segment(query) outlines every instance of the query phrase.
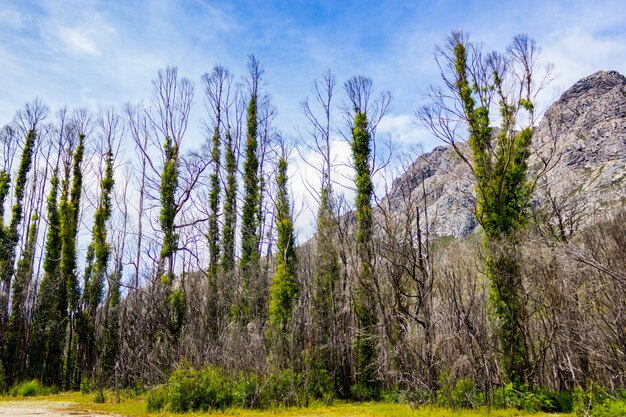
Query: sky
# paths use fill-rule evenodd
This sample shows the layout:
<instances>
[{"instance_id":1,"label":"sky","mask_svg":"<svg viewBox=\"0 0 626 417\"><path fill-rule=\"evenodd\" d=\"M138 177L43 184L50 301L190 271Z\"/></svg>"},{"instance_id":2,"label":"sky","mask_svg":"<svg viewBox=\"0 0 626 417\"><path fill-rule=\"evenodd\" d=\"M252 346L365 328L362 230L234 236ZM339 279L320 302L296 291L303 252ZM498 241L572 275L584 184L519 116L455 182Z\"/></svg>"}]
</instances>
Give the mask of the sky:
<instances>
[{"instance_id":1,"label":"sky","mask_svg":"<svg viewBox=\"0 0 626 417\"><path fill-rule=\"evenodd\" d=\"M433 56L435 44L442 44L451 30L464 30L475 41L483 42L487 49L503 50L515 34L528 33L542 47L545 61L553 63L559 76L544 96L545 105L577 80L598 70L616 70L626 75L626 5L623 0L515 1L465 1L412 0L396 1L284 0L215 1L203 0L168 1L64 0L0 0L0 124L8 123L17 109L37 96L55 110L65 105L96 110L98 106L117 106L151 99L151 82L158 70L176 64L180 73L196 83L196 96L186 143L189 148L198 147L203 140L200 127L203 108L199 85L201 75L219 63L238 76L244 75L248 55L254 53L264 68L267 88L278 111L276 125L284 134L296 137L305 124L298 105L311 94L311 82L329 68L333 71L340 85L353 74L372 77L377 91L389 90L392 96L390 113L381 123L379 131L404 145L421 144L427 150L440 144L415 123L413 112L423 101L423 91L439 79ZM296 200L306 199L300 178L307 175L305 165L296 160L291 167L292 187ZM311 210L298 219L297 227L304 236L309 233L313 216ZM350 147L338 143L337 152L347 155Z\"/></svg>"}]
</instances>

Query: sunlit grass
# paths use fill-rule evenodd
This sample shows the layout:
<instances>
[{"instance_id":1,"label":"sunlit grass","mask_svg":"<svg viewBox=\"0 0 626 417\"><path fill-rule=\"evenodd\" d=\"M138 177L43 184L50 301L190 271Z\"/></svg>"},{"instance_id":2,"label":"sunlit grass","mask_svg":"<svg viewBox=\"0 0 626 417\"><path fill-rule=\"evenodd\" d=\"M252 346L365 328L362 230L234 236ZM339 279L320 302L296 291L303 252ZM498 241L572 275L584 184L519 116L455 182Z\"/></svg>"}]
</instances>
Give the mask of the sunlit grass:
<instances>
[{"instance_id":1,"label":"sunlit grass","mask_svg":"<svg viewBox=\"0 0 626 417\"><path fill-rule=\"evenodd\" d=\"M158 417L179 417L184 415L203 416L215 415L226 417L231 416L248 417L273 417L282 416L323 417L327 416L348 417L459 417L517 417L530 416L539 417L572 416L567 414L544 413L530 414L516 409L497 410L484 408L473 410L453 410L441 408L423 407L416 410L405 404L389 403L346 403L337 401L330 405L326 405L319 403L313 403L307 408L281 408L265 410L232 409L202 413L198 412L183 414L165 412L148 413L146 405L145 395L137 396L123 392L104 391L106 402L99 404L94 402L95 393L84 394L79 392L65 393L36 397L20 398L24 400L45 403L53 408L55 403L62 407L69 403L71 409L97 411L131 417L151 416ZM3 400L17 400L21 397L4 397Z\"/></svg>"}]
</instances>

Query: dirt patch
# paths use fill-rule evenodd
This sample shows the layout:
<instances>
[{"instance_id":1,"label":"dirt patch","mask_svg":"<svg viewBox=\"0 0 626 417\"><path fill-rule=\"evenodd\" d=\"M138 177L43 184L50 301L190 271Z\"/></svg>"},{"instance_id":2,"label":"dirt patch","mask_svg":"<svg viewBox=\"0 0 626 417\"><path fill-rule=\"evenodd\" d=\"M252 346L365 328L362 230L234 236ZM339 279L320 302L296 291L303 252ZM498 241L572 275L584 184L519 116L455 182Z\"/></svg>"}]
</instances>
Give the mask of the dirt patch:
<instances>
[{"instance_id":1,"label":"dirt patch","mask_svg":"<svg viewBox=\"0 0 626 417\"><path fill-rule=\"evenodd\" d=\"M101 417L106 414L77 410L72 408L74 405L70 403L63 403L35 401L2 401L0 404L0 417Z\"/></svg>"}]
</instances>

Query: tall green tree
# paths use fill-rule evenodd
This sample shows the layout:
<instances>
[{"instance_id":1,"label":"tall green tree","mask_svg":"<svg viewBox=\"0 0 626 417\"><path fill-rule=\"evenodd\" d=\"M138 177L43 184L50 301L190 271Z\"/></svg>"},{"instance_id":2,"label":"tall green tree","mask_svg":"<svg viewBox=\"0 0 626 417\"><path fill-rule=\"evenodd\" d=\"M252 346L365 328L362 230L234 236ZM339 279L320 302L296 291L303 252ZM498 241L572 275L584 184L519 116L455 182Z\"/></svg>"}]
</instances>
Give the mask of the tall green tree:
<instances>
[{"instance_id":1,"label":"tall green tree","mask_svg":"<svg viewBox=\"0 0 626 417\"><path fill-rule=\"evenodd\" d=\"M287 161L282 155L278 162L278 171L276 176L277 190L276 212L277 238L276 268L270 292L271 294L269 310L269 317L270 323L278 333L286 335L291 322L293 309L299 293L299 283L297 279L297 261L293 221L291 214L287 185Z\"/></svg>"},{"instance_id":2,"label":"tall green tree","mask_svg":"<svg viewBox=\"0 0 626 417\"><path fill-rule=\"evenodd\" d=\"M537 179L546 169L541 169L529 179L527 161L531 153L531 144L535 119L534 101L537 91L548 79L550 67L540 65L538 59L540 51L535 42L524 35L516 36L505 54L493 52L486 55L482 53L481 47L471 43L463 33L454 31L449 38L447 48L440 48L437 56L444 80L453 95L447 96L436 88L432 106L421 109L418 114L424 124L444 140L452 144L462 158L469 164L476 181L475 213L484 233L484 245L486 252L486 271L491 283L490 301L500 342L504 379L518 386L527 383L531 367L525 332L526 316L516 243L518 233L524 226L527 216L527 205ZM468 158L455 143L456 137L454 130L442 128L441 120L460 118L465 122L469 136L468 143L470 154ZM500 129L496 132L491 126L492 119L500 120ZM490 112L496 101L500 113L496 117ZM451 96L461 111L451 112L455 105L447 101Z\"/></svg>"},{"instance_id":3,"label":"tall green tree","mask_svg":"<svg viewBox=\"0 0 626 417\"><path fill-rule=\"evenodd\" d=\"M233 137L229 129L226 133L225 154L226 186L224 192L223 220L222 239L222 260L221 258L222 269L227 272L232 271L235 265L235 235L237 219L237 162L234 145Z\"/></svg>"},{"instance_id":4,"label":"tall green tree","mask_svg":"<svg viewBox=\"0 0 626 417\"><path fill-rule=\"evenodd\" d=\"M79 133L77 146L73 153L72 162L71 189L69 185L70 179L67 170L63 183L61 201L59 207L61 218L61 240L62 244L60 268L62 279L66 288L66 313L69 323L68 344L66 348L65 366L65 379L64 384L66 389L76 387L80 381L80 371L75 367L76 353L76 335L77 325L80 312L80 290L77 273L77 240L83 179L82 164L84 153L85 134ZM79 327L79 331L84 330Z\"/></svg>"},{"instance_id":5,"label":"tall green tree","mask_svg":"<svg viewBox=\"0 0 626 417\"><path fill-rule=\"evenodd\" d=\"M0 330L0 348L2 348L6 379L9 384L13 382L13 376L14 363L8 363L9 358L6 353L7 346L5 337L18 341L23 335L8 335L9 313L9 295L14 274L14 267L17 245L20 238L18 228L21 223L23 214L23 201L28 174L31 168L36 137L35 129L30 129L26 137L21 157L14 188L14 202L10 222L7 228L3 230L0 236ZM9 178L5 175L0 186L0 198L6 196ZM19 326L13 329L19 331ZM15 347L8 347L11 351ZM14 303L14 308L18 307Z\"/></svg>"},{"instance_id":6,"label":"tall green tree","mask_svg":"<svg viewBox=\"0 0 626 417\"><path fill-rule=\"evenodd\" d=\"M358 277L355 290L354 309L359 328L354 340L356 379L352 394L358 398L377 398L380 394L380 383L375 371L375 363L378 353L375 339L378 320L377 311L380 304L381 288L374 270L372 201L374 189L371 176L373 160L372 149L373 133L377 125L388 109L390 98L389 93L383 93L376 99L372 101L373 83L369 77L357 76L347 81L344 85L353 113L353 122L351 128L351 145L355 175L356 194L355 199L356 233L357 252L359 259Z\"/></svg>"},{"instance_id":7,"label":"tall green tree","mask_svg":"<svg viewBox=\"0 0 626 417\"><path fill-rule=\"evenodd\" d=\"M51 186L47 202L47 211L48 231L46 237L43 266L44 274L38 293L37 302L35 308L32 329L32 344L29 352L28 371L29 376L41 380L44 384L59 386L62 381L63 359L63 346L65 338L67 307L66 286L62 279L60 271L60 263L62 248L61 238L62 234L60 214L58 208L58 198L59 182L58 169L55 169L51 181Z\"/></svg>"},{"instance_id":8,"label":"tall green tree","mask_svg":"<svg viewBox=\"0 0 626 417\"><path fill-rule=\"evenodd\" d=\"M90 372L94 369L97 354L96 337L96 316L98 307L102 300L111 249L107 241L107 233L106 224L111 216L111 195L114 186L113 169L113 151L110 146L105 155L105 171L100 183L100 199L94 217L91 242L87 250L85 273L85 281L82 299L85 330L83 342L84 358L83 369Z\"/></svg>"},{"instance_id":9,"label":"tall green tree","mask_svg":"<svg viewBox=\"0 0 626 417\"><path fill-rule=\"evenodd\" d=\"M174 256L178 249L178 236L175 225L175 217L177 213L176 194L178 188L179 166L179 145L173 142L170 137L166 137L164 147L165 161L161 177L160 194L161 207L160 218L160 225L164 236L160 256L160 263L166 268L161 280L165 291L165 310L169 310L169 330L176 339L181 331L185 315L185 301L183 289L172 290L174 278Z\"/></svg>"},{"instance_id":10,"label":"tall green tree","mask_svg":"<svg viewBox=\"0 0 626 417\"><path fill-rule=\"evenodd\" d=\"M234 313L244 321L250 320L256 307L256 300L260 295L255 293L253 286L259 278L259 261L260 257L259 246L260 239L259 232L259 215L261 198L260 193L258 142L258 91L261 72L258 61L251 55L249 64L250 70L250 97L247 109L247 124L245 150L245 158L243 166L243 182L244 190L241 226L241 255L240 264L243 299L239 300Z\"/></svg>"},{"instance_id":11,"label":"tall green tree","mask_svg":"<svg viewBox=\"0 0 626 417\"><path fill-rule=\"evenodd\" d=\"M33 261L35 253L35 246L37 239L39 216L35 213L32 217L25 247L18 263L12 293L12 305L8 328L6 351L7 364L5 368L7 382L10 386L13 382L23 379L25 370L28 334L27 335L28 323L28 317L26 309L26 301L28 288L33 274Z\"/></svg>"},{"instance_id":12,"label":"tall green tree","mask_svg":"<svg viewBox=\"0 0 626 417\"><path fill-rule=\"evenodd\" d=\"M370 163L371 149L366 114L359 109L356 109L352 131L352 147L353 159L356 173L355 180L357 189L355 201L355 211L357 223L356 241L360 260L360 269L355 300L355 311L360 330L355 341L357 378L355 392L356 396L378 396L379 385L374 368L377 353L375 341L372 336L377 322L377 318L371 282L372 276L372 244L373 222L371 202L373 194L373 187L370 174Z\"/></svg>"}]
</instances>

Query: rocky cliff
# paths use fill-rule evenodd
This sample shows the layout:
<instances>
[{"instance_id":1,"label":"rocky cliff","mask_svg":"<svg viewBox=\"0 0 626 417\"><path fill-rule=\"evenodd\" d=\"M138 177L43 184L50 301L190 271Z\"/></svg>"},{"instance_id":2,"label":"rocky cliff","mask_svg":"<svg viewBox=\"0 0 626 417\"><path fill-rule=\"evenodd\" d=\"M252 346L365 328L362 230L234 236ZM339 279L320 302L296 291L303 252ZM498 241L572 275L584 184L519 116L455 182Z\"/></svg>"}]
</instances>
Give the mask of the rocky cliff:
<instances>
[{"instance_id":1,"label":"rocky cliff","mask_svg":"<svg viewBox=\"0 0 626 417\"><path fill-rule=\"evenodd\" d=\"M531 173L542 168L541 158L549 162L550 168L538 183L532 205L535 212L545 208L547 212L558 211L572 223L569 227L579 227L590 222L611 207L624 204L626 197L626 77L614 71L601 71L582 79L562 94L560 98L549 107L534 134L534 154L529 163ZM401 213L408 204L424 204L427 209L431 233L437 236L451 236L462 238L476 232L478 225L473 215L474 187L469 168L453 148L441 146L419 157L404 174L395 180L388 196L389 202ZM461 152L467 152L465 148L461 147Z\"/></svg>"}]
</instances>

